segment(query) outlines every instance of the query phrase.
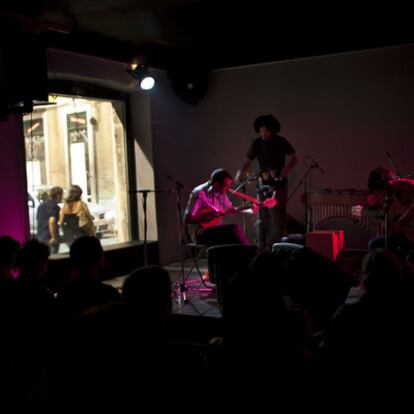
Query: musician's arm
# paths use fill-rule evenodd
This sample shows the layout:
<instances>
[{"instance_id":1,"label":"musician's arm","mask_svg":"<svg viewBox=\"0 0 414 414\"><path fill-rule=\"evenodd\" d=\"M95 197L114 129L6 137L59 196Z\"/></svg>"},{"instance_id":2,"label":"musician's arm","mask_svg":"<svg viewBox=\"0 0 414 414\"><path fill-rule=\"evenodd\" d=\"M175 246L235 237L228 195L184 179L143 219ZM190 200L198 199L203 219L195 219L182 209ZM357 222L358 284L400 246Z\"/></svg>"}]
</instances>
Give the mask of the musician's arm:
<instances>
[{"instance_id":1,"label":"musician's arm","mask_svg":"<svg viewBox=\"0 0 414 414\"><path fill-rule=\"evenodd\" d=\"M218 213L217 213L213 210L205 210L193 215L189 215L185 221L185 224L197 224L207 221L205 220L210 220L215 217Z\"/></svg>"},{"instance_id":2,"label":"musician's arm","mask_svg":"<svg viewBox=\"0 0 414 414\"><path fill-rule=\"evenodd\" d=\"M49 244L53 244L58 242L58 238L57 221L56 217L52 216L53 217L49 217L48 223L48 227L50 235L51 235L51 239L49 240Z\"/></svg>"},{"instance_id":3,"label":"musician's arm","mask_svg":"<svg viewBox=\"0 0 414 414\"><path fill-rule=\"evenodd\" d=\"M252 207L246 208L242 210L241 211L242 214L253 215L257 213L259 209L259 206L256 204L255 203Z\"/></svg>"},{"instance_id":4,"label":"musician's arm","mask_svg":"<svg viewBox=\"0 0 414 414\"><path fill-rule=\"evenodd\" d=\"M229 214L237 215L235 214L246 214L251 215L257 213L259 206L255 204L252 206L248 206L250 207L244 206L234 207L233 206L231 210L227 210L226 212L227 216Z\"/></svg>"},{"instance_id":5,"label":"musician's arm","mask_svg":"<svg viewBox=\"0 0 414 414\"><path fill-rule=\"evenodd\" d=\"M246 158L242 166L236 173L236 174L234 179L237 183L243 175L245 175L246 172L250 167L253 161L247 158Z\"/></svg>"},{"instance_id":6,"label":"musician's arm","mask_svg":"<svg viewBox=\"0 0 414 414\"><path fill-rule=\"evenodd\" d=\"M200 222L200 218L197 215L197 213L200 209L201 205L201 201L199 195L199 193L192 192L190 195L184 216L184 223L187 224L196 224Z\"/></svg>"},{"instance_id":7,"label":"musician's arm","mask_svg":"<svg viewBox=\"0 0 414 414\"><path fill-rule=\"evenodd\" d=\"M184 224L198 224L204 222L224 213L224 212L213 205L207 200L202 192L195 193L191 193L187 206L184 217ZM228 201L230 204L231 205L230 201Z\"/></svg>"},{"instance_id":8,"label":"musician's arm","mask_svg":"<svg viewBox=\"0 0 414 414\"><path fill-rule=\"evenodd\" d=\"M298 162L297 157L295 151L288 156L288 158L287 162L281 173L281 177L287 177L291 170L296 166L297 162Z\"/></svg>"},{"instance_id":9,"label":"musician's arm","mask_svg":"<svg viewBox=\"0 0 414 414\"><path fill-rule=\"evenodd\" d=\"M67 205L66 204L60 209L59 216L58 225L61 226L63 225L64 217L66 213L67 209Z\"/></svg>"}]
</instances>

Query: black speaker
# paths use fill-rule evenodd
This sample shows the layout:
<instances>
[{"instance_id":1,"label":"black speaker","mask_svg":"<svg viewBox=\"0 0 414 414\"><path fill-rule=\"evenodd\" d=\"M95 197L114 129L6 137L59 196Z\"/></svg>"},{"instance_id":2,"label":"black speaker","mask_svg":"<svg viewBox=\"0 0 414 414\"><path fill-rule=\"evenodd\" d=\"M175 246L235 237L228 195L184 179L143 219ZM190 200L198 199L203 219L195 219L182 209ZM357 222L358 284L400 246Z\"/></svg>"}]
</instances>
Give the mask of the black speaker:
<instances>
[{"instance_id":1,"label":"black speaker","mask_svg":"<svg viewBox=\"0 0 414 414\"><path fill-rule=\"evenodd\" d=\"M167 74L173 89L177 97L187 104L195 106L205 97L208 89L208 70L198 69L181 68L179 69L173 69L168 71Z\"/></svg>"},{"instance_id":2,"label":"black speaker","mask_svg":"<svg viewBox=\"0 0 414 414\"><path fill-rule=\"evenodd\" d=\"M0 28L0 115L6 116L10 113L23 113L32 111L33 101L48 101L47 73L47 55L45 45L40 35L24 31L8 28L4 26Z\"/></svg>"},{"instance_id":3,"label":"black speaker","mask_svg":"<svg viewBox=\"0 0 414 414\"><path fill-rule=\"evenodd\" d=\"M216 292L218 303L223 305L224 301L224 296L229 283L233 277L237 272L248 268L251 262L256 255L258 250L256 245L227 244L229 245L219 245L210 247L207 251L208 265L209 272L212 282L216 283Z\"/></svg>"}]
</instances>

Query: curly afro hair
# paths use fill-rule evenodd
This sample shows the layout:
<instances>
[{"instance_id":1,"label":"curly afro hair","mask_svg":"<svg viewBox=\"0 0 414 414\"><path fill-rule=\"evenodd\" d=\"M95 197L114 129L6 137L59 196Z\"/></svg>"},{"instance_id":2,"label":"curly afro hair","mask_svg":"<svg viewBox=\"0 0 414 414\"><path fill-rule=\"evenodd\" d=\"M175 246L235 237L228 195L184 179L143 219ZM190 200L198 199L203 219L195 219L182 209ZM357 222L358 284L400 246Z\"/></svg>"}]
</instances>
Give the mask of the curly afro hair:
<instances>
[{"instance_id":1,"label":"curly afro hair","mask_svg":"<svg viewBox=\"0 0 414 414\"><path fill-rule=\"evenodd\" d=\"M269 114L270 115L262 115L256 118L253 125L255 132L259 132L261 127L265 127L269 129L273 134L276 134L280 132L281 127L280 123L274 116Z\"/></svg>"}]
</instances>

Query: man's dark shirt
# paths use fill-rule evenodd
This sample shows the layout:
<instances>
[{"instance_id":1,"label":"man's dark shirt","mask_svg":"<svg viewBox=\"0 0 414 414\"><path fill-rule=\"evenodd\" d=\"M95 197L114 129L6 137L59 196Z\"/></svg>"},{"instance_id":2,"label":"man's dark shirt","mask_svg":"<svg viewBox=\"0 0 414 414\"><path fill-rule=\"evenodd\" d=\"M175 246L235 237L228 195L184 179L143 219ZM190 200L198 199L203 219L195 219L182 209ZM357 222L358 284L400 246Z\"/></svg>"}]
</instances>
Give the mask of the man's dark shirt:
<instances>
[{"instance_id":1,"label":"man's dark shirt","mask_svg":"<svg viewBox=\"0 0 414 414\"><path fill-rule=\"evenodd\" d=\"M37 228L38 232L37 236L40 241L49 241L52 237L49 231L49 217L56 217L56 223L58 222L60 209L56 201L52 200L48 200L39 205L37 212Z\"/></svg>"},{"instance_id":2,"label":"man's dark shirt","mask_svg":"<svg viewBox=\"0 0 414 414\"><path fill-rule=\"evenodd\" d=\"M279 175L285 166L285 157L295 152L293 146L283 137L277 135L273 136L266 140L260 137L253 141L247 153L247 158L253 161L253 160L257 158L261 170L275 170Z\"/></svg>"}]
</instances>

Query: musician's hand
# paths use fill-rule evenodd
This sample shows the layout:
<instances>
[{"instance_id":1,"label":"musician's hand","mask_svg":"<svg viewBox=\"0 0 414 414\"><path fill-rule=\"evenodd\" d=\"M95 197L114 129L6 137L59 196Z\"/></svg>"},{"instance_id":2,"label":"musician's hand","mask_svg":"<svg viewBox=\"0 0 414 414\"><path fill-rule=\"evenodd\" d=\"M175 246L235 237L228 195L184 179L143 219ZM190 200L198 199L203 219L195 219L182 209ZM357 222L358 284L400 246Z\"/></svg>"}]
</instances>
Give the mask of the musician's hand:
<instances>
[{"instance_id":1,"label":"musician's hand","mask_svg":"<svg viewBox=\"0 0 414 414\"><path fill-rule=\"evenodd\" d=\"M204 208L206 209L202 209L194 218L194 222L201 222L211 220L217 217L222 216L226 213L225 212L216 208Z\"/></svg>"},{"instance_id":2,"label":"musician's hand","mask_svg":"<svg viewBox=\"0 0 414 414\"><path fill-rule=\"evenodd\" d=\"M58 244L58 242L57 238L51 238L48 242L49 245L52 246L53 246Z\"/></svg>"},{"instance_id":3,"label":"musician's hand","mask_svg":"<svg viewBox=\"0 0 414 414\"><path fill-rule=\"evenodd\" d=\"M253 204L251 208L252 214L256 214L259 211L260 207L258 204Z\"/></svg>"}]
</instances>

